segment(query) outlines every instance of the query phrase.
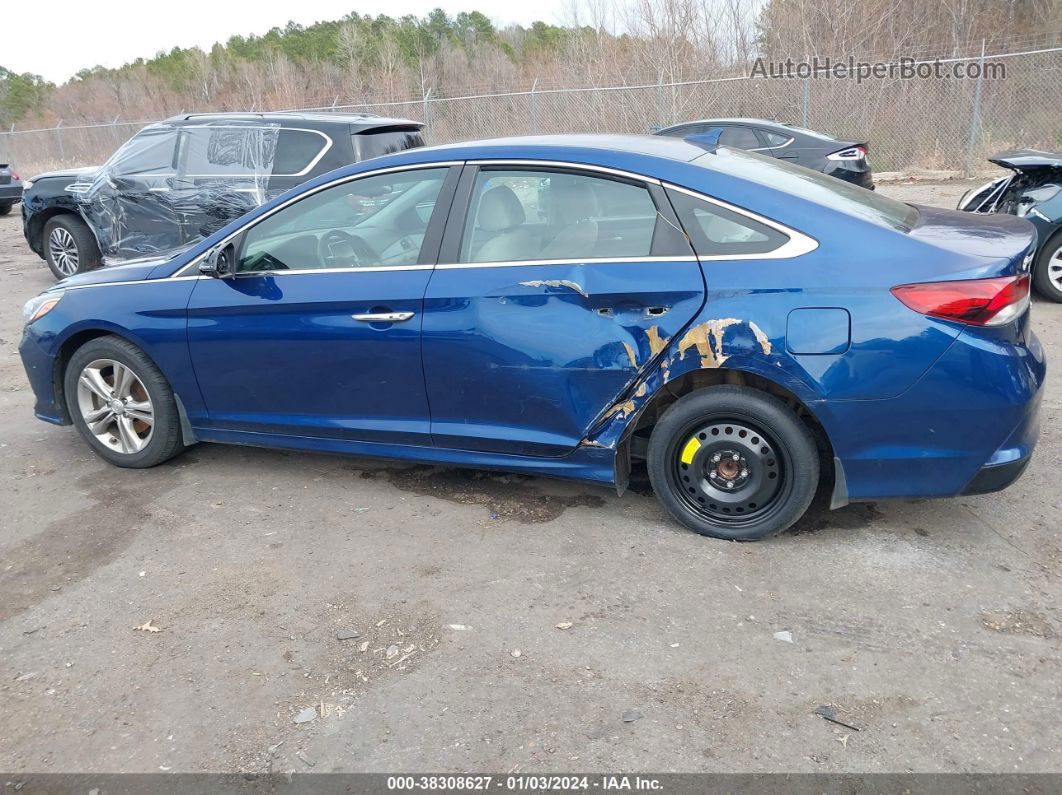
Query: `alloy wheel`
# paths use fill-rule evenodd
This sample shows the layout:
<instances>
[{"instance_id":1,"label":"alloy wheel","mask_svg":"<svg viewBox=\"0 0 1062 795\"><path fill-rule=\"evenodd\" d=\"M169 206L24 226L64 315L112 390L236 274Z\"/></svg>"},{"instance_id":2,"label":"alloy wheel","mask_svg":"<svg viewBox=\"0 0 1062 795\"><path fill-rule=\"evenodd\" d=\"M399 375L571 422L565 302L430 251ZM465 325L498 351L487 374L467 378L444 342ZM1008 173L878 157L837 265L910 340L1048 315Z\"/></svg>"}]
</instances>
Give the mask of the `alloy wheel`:
<instances>
[{"instance_id":1,"label":"alloy wheel","mask_svg":"<svg viewBox=\"0 0 1062 795\"><path fill-rule=\"evenodd\" d=\"M154 425L154 409L149 395L141 380L127 365L112 359L97 359L85 366L79 376L77 386L77 402L82 418L89 430L101 444L118 453L133 454L141 451L150 441Z\"/></svg>"},{"instance_id":2,"label":"alloy wheel","mask_svg":"<svg viewBox=\"0 0 1062 795\"><path fill-rule=\"evenodd\" d=\"M60 226L55 228L50 231L48 245L52 261L58 271L67 276L73 275L78 271L79 259L77 247L73 237L67 229Z\"/></svg>"},{"instance_id":3,"label":"alloy wheel","mask_svg":"<svg viewBox=\"0 0 1062 795\"><path fill-rule=\"evenodd\" d=\"M1050 282L1062 293L1062 246L1059 246L1052 255L1047 264L1047 275Z\"/></svg>"}]
</instances>

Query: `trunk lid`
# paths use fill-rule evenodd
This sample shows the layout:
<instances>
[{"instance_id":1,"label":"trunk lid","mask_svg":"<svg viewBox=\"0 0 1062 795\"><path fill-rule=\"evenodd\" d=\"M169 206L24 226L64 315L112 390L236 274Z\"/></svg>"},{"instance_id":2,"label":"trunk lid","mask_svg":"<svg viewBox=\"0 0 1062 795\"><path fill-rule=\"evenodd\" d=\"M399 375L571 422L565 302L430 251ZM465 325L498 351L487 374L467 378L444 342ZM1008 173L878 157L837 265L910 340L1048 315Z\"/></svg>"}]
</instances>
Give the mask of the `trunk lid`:
<instances>
[{"instance_id":1,"label":"trunk lid","mask_svg":"<svg viewBox=\"0 0 1062 795\"><path fill-rule=\"evenodd\" d=\"M1057 168L1062 169L1062 154L1032 149L1016 149L1004 151L990 158L988 162L1017 171L1023 171L1042 168Z\"/></svg>"},{"instance_id":2,"label":"trunk lid","mask_svg":"<svg viewBox=\"0 0 1062 795\"><path fill-rule=\"evenodd\" d=\"M1036 229L1031 223L1021 218L1004 214L977 214L918 205L919 218L909 233L911 237L941 248L967 255L1006 261L1020 266L1036 240Z\"/></svg>"}]
</instances>

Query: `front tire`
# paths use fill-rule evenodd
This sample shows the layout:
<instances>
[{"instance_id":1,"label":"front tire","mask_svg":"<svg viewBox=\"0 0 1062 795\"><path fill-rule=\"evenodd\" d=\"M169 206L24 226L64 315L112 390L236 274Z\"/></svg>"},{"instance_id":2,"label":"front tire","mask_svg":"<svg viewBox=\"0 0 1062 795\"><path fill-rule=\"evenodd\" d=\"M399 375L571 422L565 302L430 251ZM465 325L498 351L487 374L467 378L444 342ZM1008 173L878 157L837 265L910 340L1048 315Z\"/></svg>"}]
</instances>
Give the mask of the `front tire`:
<instances>
[{"instance_id":1,"label":"front tire","mask_svg":"<svg viewBox=\"0 0 1062 795\"><path fill-rule=\"evenodd\" d=\"M57 279L61 279L98 268L101 262L101 256L96 240L88 226L80 217L70 214L64 214L53 217L46 222L43 232L43 247L47 265Z\"/></svg>"},{"instance_id":2,"label":"front tire","mask_svg":"<svg viewBox=\"0 0 1062 795\"><path fill-rule=\"evenodd\" d=\"M668 408L652 431L648 452L648 471L656 496L673 517L696 533L728 540L755 540L788 528L804 514L813 499L819 482L819 460L815 440L806 426L781 400L757 390L733 386L716 386L689 393Z\"/></svg>"},{"instance_id":3,"label":"front tire","mask_svg":"<svg viewBox=\"0 0 1062 795\"><path fill-rule=\"evenodd\" d=\"M1062 233L1056 233L1047 243L1041 251L1034 266L1033 281L1039 293L1049 300L1062 303Z\"/></svg>"},{"instance_id":4,"label":"front tire","mask_svg":"<svg viewBox=\"0 0 1062 795\"><path fill-rule=\"evenodd\" d=\"M175 397L166 379L146 354L134 345L119 337L107 336L90 340L73 354L64 374L64 388L69 414L82 437L99 456L119 467L146 468L164 462L182 450L180 420Z\"/></svg>"}]
</instances>

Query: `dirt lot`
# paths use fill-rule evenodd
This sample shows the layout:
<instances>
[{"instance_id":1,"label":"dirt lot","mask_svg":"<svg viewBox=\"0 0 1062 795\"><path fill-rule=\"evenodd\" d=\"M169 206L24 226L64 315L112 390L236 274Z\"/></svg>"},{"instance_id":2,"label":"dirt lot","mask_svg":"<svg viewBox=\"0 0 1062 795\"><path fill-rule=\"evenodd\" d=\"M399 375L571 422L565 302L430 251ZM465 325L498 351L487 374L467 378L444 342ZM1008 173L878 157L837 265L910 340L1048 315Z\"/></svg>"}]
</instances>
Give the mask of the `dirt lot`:
<instances>
[{"instance_id":1,"label":"dirt lot","mask_svg":"<svg viewBox=\"0 0 1062 795\"><path fill-rule=\"evenodd\" d=\"M669 520L645 490L618 498L604 489L541 479L204 444L154 471L119 471L93 456L73 430L38 423L17 353L22 303L51 282L47 271L21 240L19 218L0 218L0 771L397 771L1062 771L1062 609L1059 469L1062 465L1062 380L1052 372L1043 406L1044 431L1036 459L1021 482L1000 495L920 503L856 504L835 512L814 511L790 532L760 544L732 544L699 538ZM1051 357L1062 348L1062 305L1035 303L1034 323ZM952 206L966 185L884 187L885 193ZM822 720L814 710L828 704L859 733Z\"/></svg>"}]
</instances>

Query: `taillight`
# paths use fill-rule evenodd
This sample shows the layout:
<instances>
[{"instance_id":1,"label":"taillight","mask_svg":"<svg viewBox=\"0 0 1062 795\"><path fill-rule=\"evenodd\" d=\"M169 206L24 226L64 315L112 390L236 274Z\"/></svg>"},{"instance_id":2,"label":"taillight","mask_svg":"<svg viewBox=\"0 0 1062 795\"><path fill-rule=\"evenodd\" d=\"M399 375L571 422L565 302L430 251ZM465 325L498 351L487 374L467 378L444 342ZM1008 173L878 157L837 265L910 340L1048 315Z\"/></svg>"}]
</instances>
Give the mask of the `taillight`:
<instances>
[{"instance_id":1,"label":"taillight","mask_svg":"<svg viewBox=\"0 0 1062 795\"><path fill-rule=\"evenodd\" d=\"M866 157L867 149L864 145L856 145L858 146L849 147L827 155L828 159L836 161L855 160L861 160Z\"/></svg>"},{"instance_id":2,"label":"taillight","mask_svg":"<svg viewBox=\"0 0 1062 795\"><path fill-rule=\"evenodd\" d=\"M1030 304L1030 278L1028 274L972 280L949 281L903 285L892 288L893 295L910 309L929 316L980 326L1000 326L1012 321L1021 315Z\"/></svg>"},{"instance_id":3,"label":"taillight","mask_svg":"<svg viewBox=\"0 0 1062 795\"><path fill-rule=\"evenodd\" d=\"M10 173L12 178L12 179L17 181L21 179L20 178L17 173L12 170Z\"/></svg>"}]
</instances>

